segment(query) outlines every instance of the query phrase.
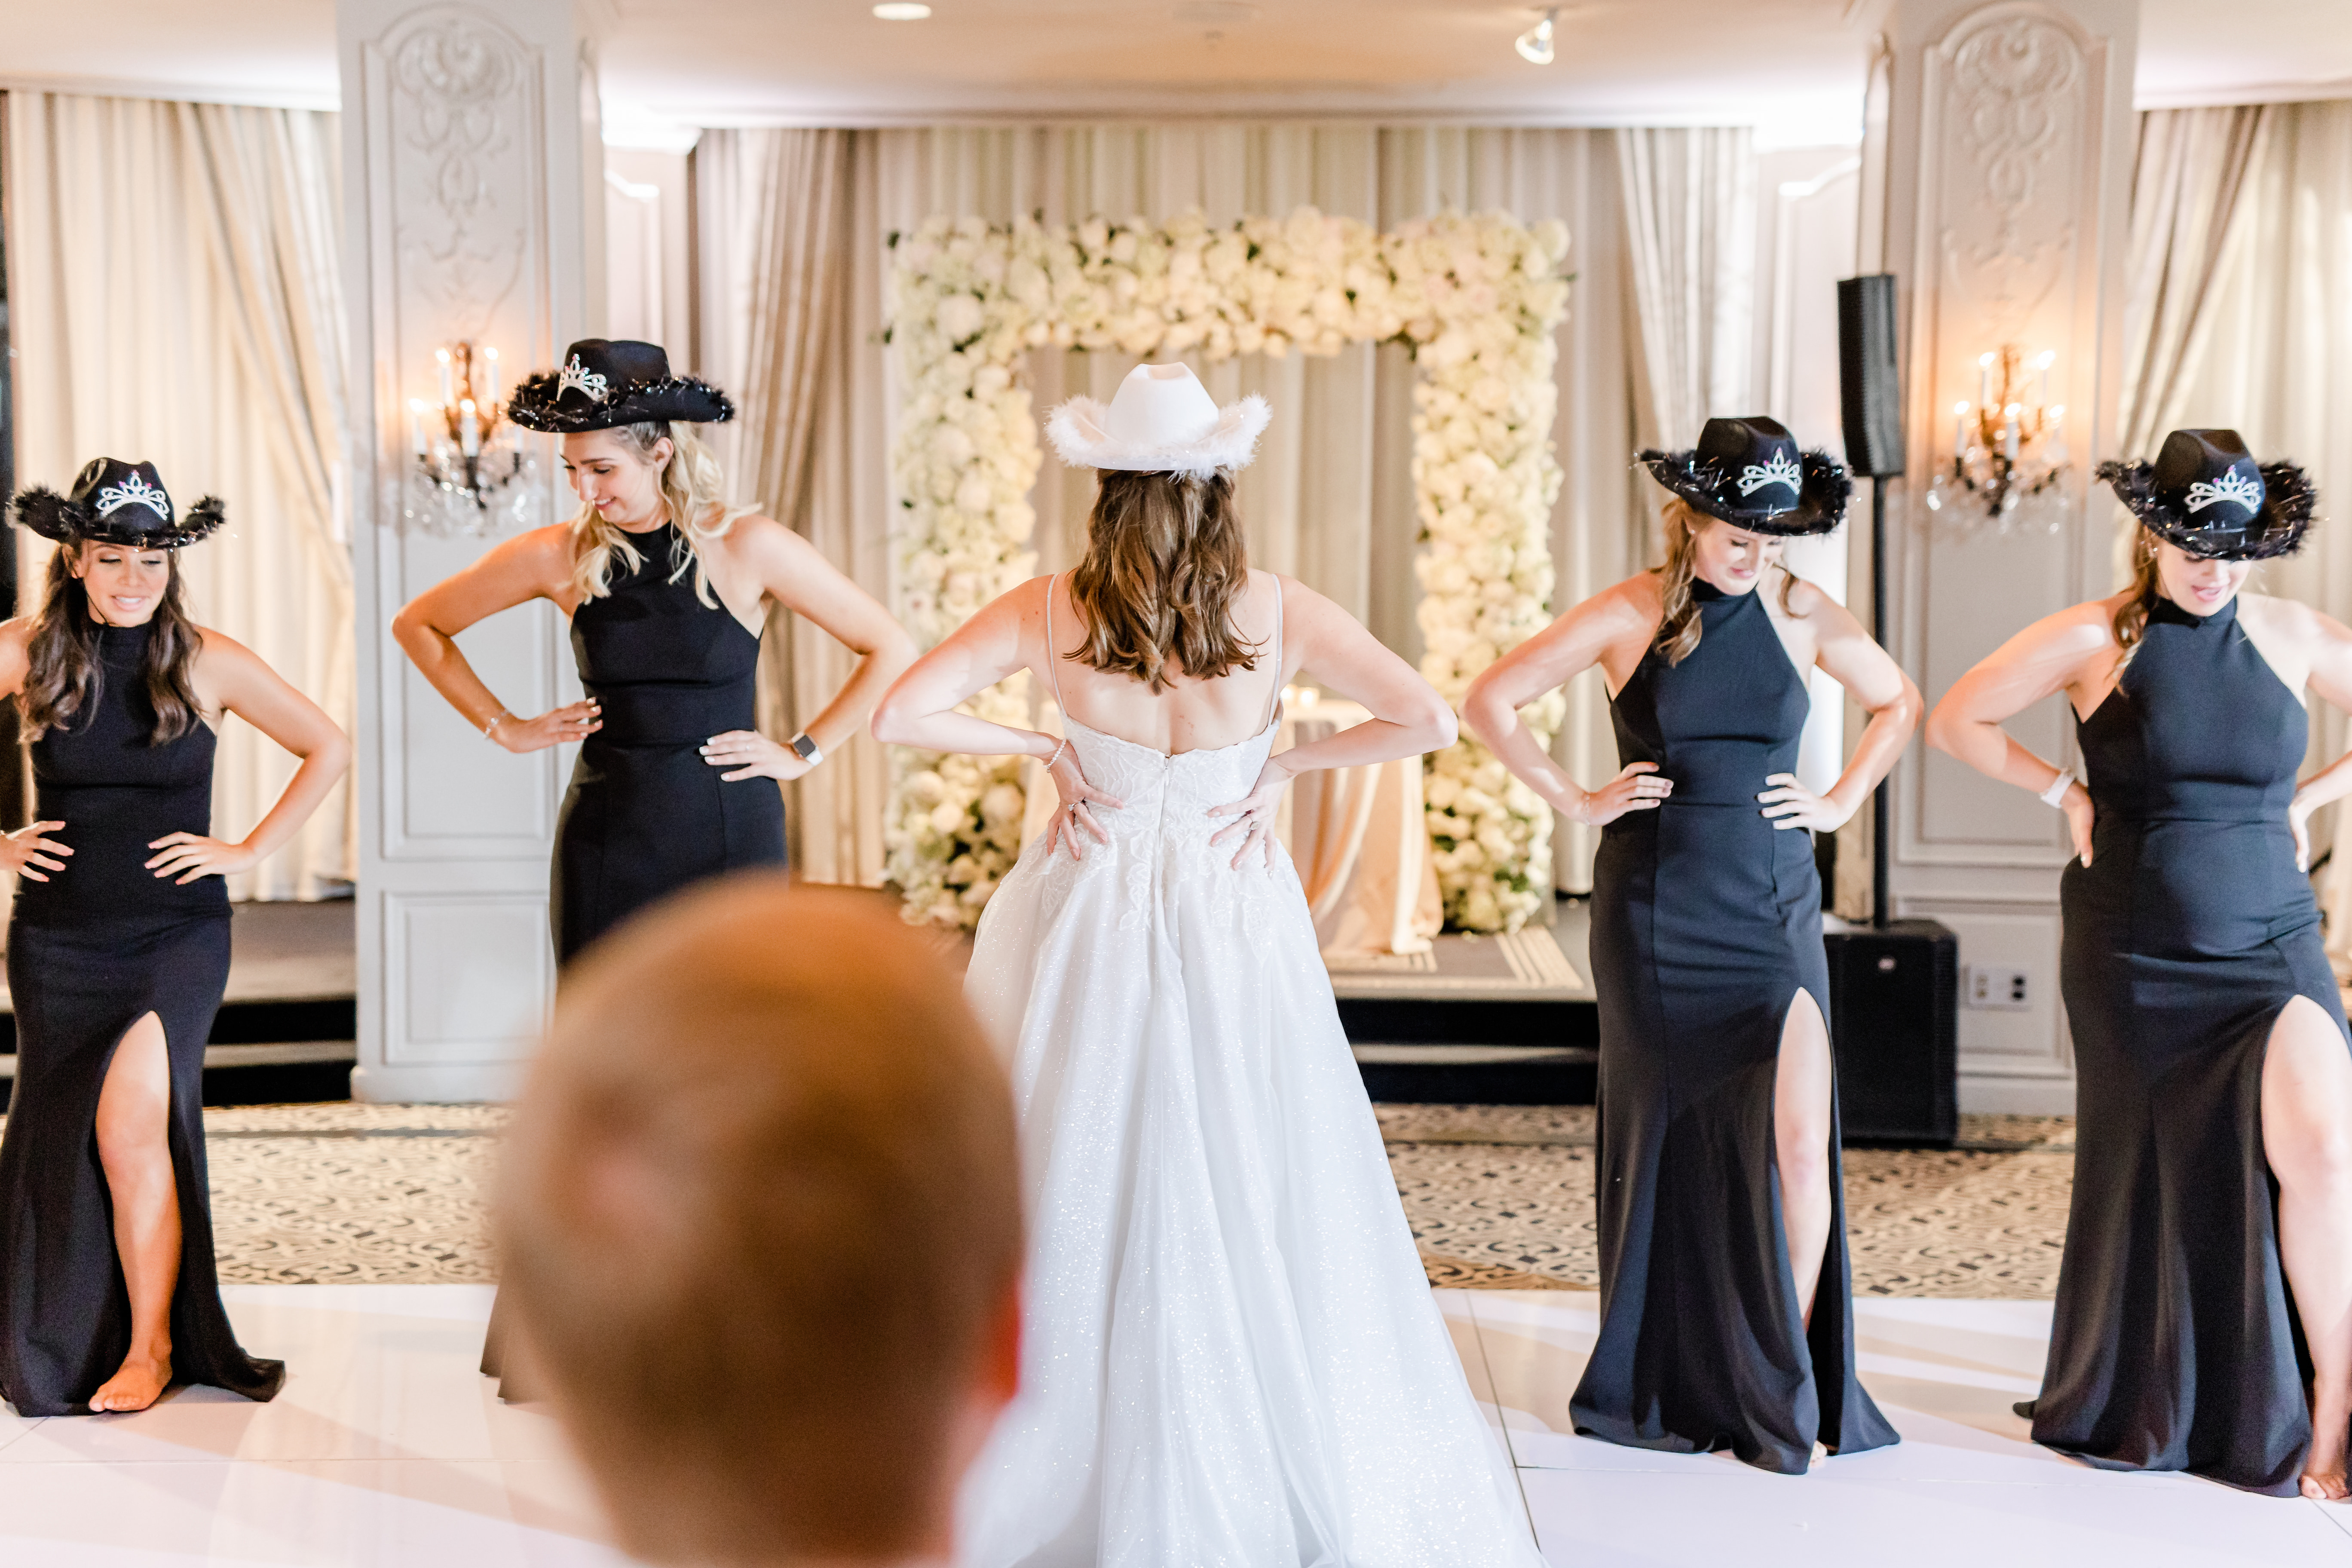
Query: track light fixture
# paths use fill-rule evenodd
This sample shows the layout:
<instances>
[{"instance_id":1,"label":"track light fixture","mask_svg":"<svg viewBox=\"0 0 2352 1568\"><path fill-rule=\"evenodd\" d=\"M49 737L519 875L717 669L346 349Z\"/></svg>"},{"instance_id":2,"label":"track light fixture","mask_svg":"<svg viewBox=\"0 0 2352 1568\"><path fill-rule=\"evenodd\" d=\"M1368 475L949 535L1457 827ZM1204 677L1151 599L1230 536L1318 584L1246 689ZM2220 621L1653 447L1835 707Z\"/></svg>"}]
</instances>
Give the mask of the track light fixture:
<instances>
[{"instance_id":1,"label":"track light fixture","mask_svg":"<svg viewBox=\"0 0 2352 1568\"><path fill-rule=\"evenodd\" d=\"M1554 34L1559 7L1547 8L1542 20L1515 40L1515 47L1518 54L1531 64L1549 66L1555 58Z\"/></svg>"}]
</instances>

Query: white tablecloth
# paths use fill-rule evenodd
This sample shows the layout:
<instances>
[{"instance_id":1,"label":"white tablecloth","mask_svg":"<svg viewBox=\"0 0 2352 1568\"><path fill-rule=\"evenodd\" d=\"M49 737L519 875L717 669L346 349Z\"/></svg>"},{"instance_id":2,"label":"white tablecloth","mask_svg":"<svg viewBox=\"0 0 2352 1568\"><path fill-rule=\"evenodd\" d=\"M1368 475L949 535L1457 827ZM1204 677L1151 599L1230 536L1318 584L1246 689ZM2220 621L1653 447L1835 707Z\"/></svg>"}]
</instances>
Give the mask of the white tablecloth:
<instances>
[{"instance_id":1,"label":"white tablecloth","mask_svg":"<svg viewBox=\"0 0 2352 1568\"><path fill-rule=\"evenodd\" d=\"M1424 820L1422 758L1414 756L1377 764L1311 771L1294 781L1277 816L1277 832L1297 868L1323 952L1333 959L1427 952L1442 924L1442 903ZM1322 739L1368 721L1370 714L1360 705L1297 688L1286 689L1276 752ZM1024 846L1045 830L1057 795L1041 763L1033 758L1024 772L1028 798L1023 841ZM1047 702L1037 728L1058 735L1060 714Z\"/></svg>"}]
</instances>

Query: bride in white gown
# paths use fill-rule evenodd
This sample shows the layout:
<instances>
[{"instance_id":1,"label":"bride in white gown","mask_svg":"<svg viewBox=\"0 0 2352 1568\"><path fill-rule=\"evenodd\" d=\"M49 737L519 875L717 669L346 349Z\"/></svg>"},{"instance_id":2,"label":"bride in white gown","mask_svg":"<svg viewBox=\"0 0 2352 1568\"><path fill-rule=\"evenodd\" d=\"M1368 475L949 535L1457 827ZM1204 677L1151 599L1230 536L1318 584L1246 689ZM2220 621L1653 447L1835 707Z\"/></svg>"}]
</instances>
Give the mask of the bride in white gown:
<instances>
[{"instance_id":1,"label":"bride in white gown","mask_svg":"<svg viewBox=\"0 0 2352 1568\"><path fill-rule=\"evenodd\" d=\"M1300 884L1271 826L1283 786L1299 772L1411 755L1452 742L1453 714L1411 668L1320 595L1245 564L1231 488L1268 415L1256 397L1220 413L1188 369L1139 366L1108 408L1076 399L1047 425L1066 460L1107 469L1078 571L1023 584L982 611L901 679L874 721L879 739L935 750L1047 757L1062 806L987 905L971 965L967 994L1010 1054L1032 1218L1022 1390L965 1487L962 1561L984 1568L1538 1568L1509 1466L1471 1397L1406 1226L1377 1126L1341 1029ZM1280 689L1299 669L1378 716L1355 729L1270 759ZM1056 695L1067 742L953 712L973 693L1025 668Z\"/></svg>"}]
</instances>

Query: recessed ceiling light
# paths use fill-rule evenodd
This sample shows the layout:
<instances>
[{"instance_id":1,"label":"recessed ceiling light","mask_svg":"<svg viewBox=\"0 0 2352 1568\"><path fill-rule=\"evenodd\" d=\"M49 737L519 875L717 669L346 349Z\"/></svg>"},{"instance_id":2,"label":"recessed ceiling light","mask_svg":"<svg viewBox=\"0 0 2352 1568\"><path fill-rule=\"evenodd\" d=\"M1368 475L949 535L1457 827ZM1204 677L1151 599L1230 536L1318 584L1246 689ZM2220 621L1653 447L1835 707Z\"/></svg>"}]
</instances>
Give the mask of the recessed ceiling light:
<instances>
[{"instance_id":1,"label":"recessed ceiling light","mask_svg":"<svg viewBox=\"0 0 2352 1568\"><path fill-rule=\"evenodd\" d=\"M931 16L931 8L928 4L914 3L910 0L888 0L890 2L873 5L873 15L879 19L893 21L912 21L927 19Z\"/></svg>"},{"instance_id":2,"label":"recessed ceiling light","mask_svg":"<svg viewBox=\"0 0 2352 1568\"><path fill-rule=\"evenodd\" d=\"M1531 64L1549 65L1555 58L1554 37L1558 7L1547 9L1543 20L1515 40L1515 47L1518 54Z\"/></svg>"}]
</instances>

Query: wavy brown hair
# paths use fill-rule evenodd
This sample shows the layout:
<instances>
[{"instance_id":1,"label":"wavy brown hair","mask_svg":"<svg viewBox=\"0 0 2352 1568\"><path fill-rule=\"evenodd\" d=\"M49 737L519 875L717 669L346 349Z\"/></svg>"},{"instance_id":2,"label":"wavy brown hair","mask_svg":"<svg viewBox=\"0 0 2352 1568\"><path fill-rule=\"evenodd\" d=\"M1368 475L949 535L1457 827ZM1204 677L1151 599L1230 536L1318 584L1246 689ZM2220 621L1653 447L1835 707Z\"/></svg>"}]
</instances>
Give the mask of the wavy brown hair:
<instances>
[{"instance_id":1,"label":"wavy brown hair","mask_svg":"<svg viewBox=\"0 0 2352 1568\"><path fill-rule=\"evenodd\" d=\"M1665 500L1663 509L1667 547L1665 563L1653 571L1659 576L1663 614L1653 645L1671 667L1678 665L1699 647L1704 627L1696 594L1696 538L1708 521L1678 496ZM1782 610L1795 616L1791 597L1797 578L1783 566L1780 591Z\"/></svg>"},{"instance_id":2,"label":"wavy brown hair","mask_svg":"<svg viewBox=\"0 0 2352 1568\"><path fill-rule=\"evenodd\" d=\"M1249 568L1230 475L1221 471L1202 480L1169 474L1106 470L1089 520L1087 555L1070 574L1069 594L1087 633L1084 647L1068 656L1101 671L1131 675L1160 693L1176 674L1202 680L1256 667L1258 645L1244 641L1232 620L1232 605L1246 585Z\"/></svg>"},{"instance_id":3,"label":"wavy brown hair","mask_svg":"<svg viewBox=\"0 0 2352 1568\"><path fill-rule=\"evenodd\" d=\"M99 700L106 677L99 646L106 626L93 615L84 580L71 570L83 546L68 542L51 552L43 600L27 645L29 669L17 700L27 740L37 739L52 728L64 727ZM193 663L201 647L201 633L185 612L176 552L166 552L170 565L166 584L154 610L140 670L141 684L152 718L148 742L160 747L191 731L201 721L201 705L193 683Z\"/></svg>"}]
</instances>

